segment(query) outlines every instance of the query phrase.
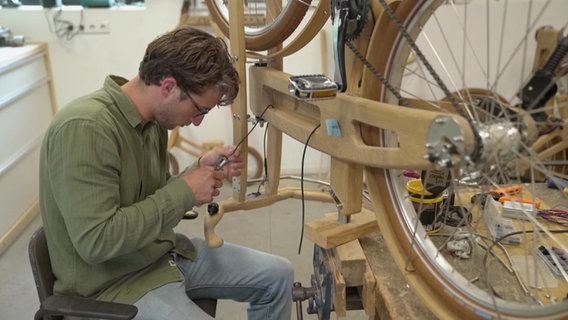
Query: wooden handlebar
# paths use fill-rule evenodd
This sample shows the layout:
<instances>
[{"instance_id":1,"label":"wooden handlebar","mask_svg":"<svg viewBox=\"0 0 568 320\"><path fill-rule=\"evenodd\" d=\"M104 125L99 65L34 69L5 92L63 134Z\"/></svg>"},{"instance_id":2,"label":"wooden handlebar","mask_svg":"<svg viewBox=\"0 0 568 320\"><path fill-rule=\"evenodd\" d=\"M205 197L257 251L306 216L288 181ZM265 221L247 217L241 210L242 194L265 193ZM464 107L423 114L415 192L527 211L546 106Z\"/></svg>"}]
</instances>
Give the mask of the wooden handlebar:
<instances>
[{"instance_id":1,"label":"wooden handlebar","mask_svg":"<svg viewBox=\"0 0 568 320\"><path fill-rule=\"evenodd\" d=\"M217 248L223 245L224 241L221 237L216 234L214 229L223 216L224 212L224 207L222 203L218 203L218 208L216 213L210 212L207 213L204 219L204 233L206 242L208 247L213 248Z\"/></svg>"}]
</instances>

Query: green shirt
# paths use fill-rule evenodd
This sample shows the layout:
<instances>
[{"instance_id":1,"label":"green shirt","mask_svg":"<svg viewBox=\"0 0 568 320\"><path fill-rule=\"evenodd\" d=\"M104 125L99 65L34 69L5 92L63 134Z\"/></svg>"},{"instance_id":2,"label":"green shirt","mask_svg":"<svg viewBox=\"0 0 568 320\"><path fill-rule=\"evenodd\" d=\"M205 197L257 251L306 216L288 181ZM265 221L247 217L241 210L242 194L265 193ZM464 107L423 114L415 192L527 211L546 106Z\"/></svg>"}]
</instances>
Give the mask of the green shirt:
<instances>
[{"instance_id":1,"label":"green shirt","mask_svg":"<svg viewBox=\"0 0 568 320\"><path fill-rule=\"evenodd\" d=\"M179 270L171 263L169 253L174 251L191 259L195 259L195 249L188 239L175 234L173 230L185 213L193 207L194 197L190 188L179 178L170 176L167 153L168 132L153 122L144 123L132 104L119 87L128 80L108 75L102 89L72 102L57 113L44 138L40 158L40 208L47 239L53 270L56 277L54 291L58 294L81 296L100 300L133 303L150 290L169 282L180 281Z\"/></svg>"}]
</instances>

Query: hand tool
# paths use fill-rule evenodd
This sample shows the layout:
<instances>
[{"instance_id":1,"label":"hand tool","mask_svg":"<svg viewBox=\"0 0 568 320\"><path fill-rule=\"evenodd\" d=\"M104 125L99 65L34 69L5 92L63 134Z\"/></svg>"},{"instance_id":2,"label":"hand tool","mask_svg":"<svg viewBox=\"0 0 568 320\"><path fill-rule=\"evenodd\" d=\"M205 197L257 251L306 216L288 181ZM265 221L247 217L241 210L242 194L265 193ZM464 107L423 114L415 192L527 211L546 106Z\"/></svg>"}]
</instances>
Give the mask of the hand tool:
<instances>
[{"instance_id":1,"label":"hand tool","mask_svg":"<svg viewBox=\"0 0 568 320\"><path fill-rule=\"evenodd\" d=\"M541 201L537 199L526 198L522 198L513 196L521 192L521 186L517 184L506 187L490 189L487 193L481 193L474 195L471 199L471 203L474 204L479 203L483 209L483 207L487 196L491 196L494 200L498 201L502 204L506 201L526 203L530 204L534 204L537 209L541 207Z\"/></svg>"},{"instance_id":2,"label":"hand tool","mask_svg":"<svg viewBox=\"0 0 568 320\"><path fill-rule=\"evenodd\" d=\"M525 198L521 198L513 196L508 196L504 195L504 196L499 197L498 201L502 204L506 201L517 202L530 204L534 204L535 208L539 209L541 205L541 201L535 198L536 199Z\"/></svg>"},{"instance_id":3,"label":"hand tool","mask_svg":"<svg viewBox=\"0 0 568 320\"><path fill-rule=\"evenodd\" d=\"M511 196L517 194L521 191L521 186L517 184L506 187L500 188L495 188L488 190L488 192L479 193L472 196L471 201L472 204L480 204L482 209L486 202L486 198L489 196L496 200L496 201L505 196Z\"/></svg>"}]
</instances>

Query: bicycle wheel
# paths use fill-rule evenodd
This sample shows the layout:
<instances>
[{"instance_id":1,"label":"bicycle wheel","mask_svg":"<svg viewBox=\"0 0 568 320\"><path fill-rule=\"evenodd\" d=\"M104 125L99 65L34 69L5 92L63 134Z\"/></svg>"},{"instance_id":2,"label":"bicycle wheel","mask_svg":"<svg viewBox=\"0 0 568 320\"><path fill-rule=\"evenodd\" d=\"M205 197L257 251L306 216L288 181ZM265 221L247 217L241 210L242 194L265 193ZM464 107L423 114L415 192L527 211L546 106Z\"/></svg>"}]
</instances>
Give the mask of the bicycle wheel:
<instances>
[{"instance_id":1,"label":"bicycle wheel","mask_svg":"<svg viewBox=\"0 0 568 320\"><path fill-rule=\"evenodd\" d=\"M385 208L386 215L377 210L377 219L382 233L395 261L404 272L410 284L435 314L442 319L568 319L567 285L568 279L554 274L537 254L542 247L568 249L568 239L564 226L544 220L544 216L523 210L519 219L502 220L488 190L520 184L524 195L533 199L537 192L557 192L557 198L547 206L561 205L566 209L568 197L561 192L547 189L535 173L545 178L555 177L556 172L545 159L555 159L561 167L566 165L566 146L543 157L533 147L536 138L547 137L519 107L519 93L531 75L532 52L535 30L546 24L559 29L567 27L568 1L506 1L501 0L469 1L460 4L434 0L406 0L399 3L395 12L405 31L391 23L389 28L396 31L392 37L385 36L388 32L375 33L383 38L379 46L371 48L367 58L398 92L398 97L376 81L363 82L363 92L378 91L377 96L367 97L394 104L403 103L409 107L458 113L467 118L479 136L479 147L475 154L463 155L451 153L455 157L444 162L456 162L449 170L430 155L435 164L424 168L408 168L422 173L428 179L436 169L450 176L434 194L445 188L443 205L436 205L427 190L419 189L418 195L409 187L403 169L367 169L367 183L375 206ZM383 130L369 130L366 141L394 148L398 146L396 133ZM494 242L491 230L497 231L497 238L506 233L498 232L511 226L521 233ZM550 145L566 139L566 133L546 141ZM433 221L425 220L424 212L433 213ZM530 132L519 123L531 122ZM453 149L452 136L444 146ZM418 49L412 48L405 36L411 39ZM471 197L476 194L484 195L487 202L479 203L484 197ZM508 134L497 133L497 127L505 130ZM416 63L408 64L413 54ZM561 124L556 130L566 126L566 119ZM374 90L365 90L367 85L374 86ZM453 209L449 204L454 197ZM458 244L461 251L453 249ZM498 219L491 221L491 214Z\"/></svg>"},{"instance_id":2,"label":"bicycle wheel","mask_svg":"<svg viewBox=\"0 0 568 320\"><path fill-rule=\"evenodd\" d=\"M279 6L278 1L245 1L245 46L247 50L258 51L262 51L270 49L280 44L292 34L301 22L312 0L289 0L286 4L282 5L282 10L275 16L269 8L275 5ZM229 12L227 6L229 0L207 0L206 2L211 17L226 37L229 37Z\"/></svg>"}]
</instances>

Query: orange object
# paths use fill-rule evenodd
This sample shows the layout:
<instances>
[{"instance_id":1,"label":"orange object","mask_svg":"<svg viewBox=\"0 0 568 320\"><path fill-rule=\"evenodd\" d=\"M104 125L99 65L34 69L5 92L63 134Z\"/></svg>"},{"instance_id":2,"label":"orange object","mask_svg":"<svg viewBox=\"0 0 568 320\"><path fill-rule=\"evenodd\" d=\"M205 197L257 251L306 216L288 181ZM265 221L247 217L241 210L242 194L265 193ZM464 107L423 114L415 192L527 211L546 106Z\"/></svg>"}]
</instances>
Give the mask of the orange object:
<instances>
[{"instance_id":1,"label":"orange object","mask_svg":"<svg viewBox=\"0 0 568 320\"><path fill-rule=\"evenodd\" d=\"M518 202L525 203L534 204L537 209L539 209L541 205L541 201L537 199L520 198L512 196L503 196L499 198L499 201L501 204L505 202L506 201Z\"/></svg>"},{"instance_id":2,"label":"orange object","mask_svg":"<svg viewBox=\"0 0 568 320\"><path fill-rule=\"evenodd\" d=\"M489 193L500 195L510 195L519 193L521 190L521 186L517 184L518 185L514 185L507 187L496 189L491 189L490 188Z\"/></svg>"}]
</instances>

